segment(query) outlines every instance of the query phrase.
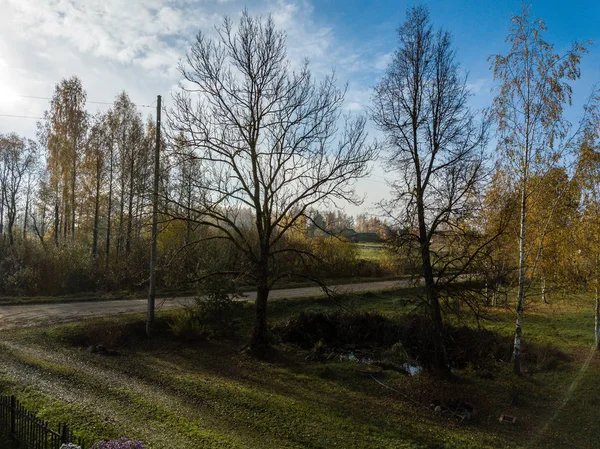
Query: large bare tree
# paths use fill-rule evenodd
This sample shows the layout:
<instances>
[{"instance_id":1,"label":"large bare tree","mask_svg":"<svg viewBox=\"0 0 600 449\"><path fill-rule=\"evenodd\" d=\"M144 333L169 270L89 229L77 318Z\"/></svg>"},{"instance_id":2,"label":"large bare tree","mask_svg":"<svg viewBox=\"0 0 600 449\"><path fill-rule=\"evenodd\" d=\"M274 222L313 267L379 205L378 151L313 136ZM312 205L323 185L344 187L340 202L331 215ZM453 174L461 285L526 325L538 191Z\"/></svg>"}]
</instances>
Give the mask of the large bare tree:
<instances>
[{"instance_id":1,"label":"large bare tree","mask_svg":"<svg viewBox=\"0 0 600 449\"><path fill-rule=\"evenodd\" d=\"M170 127L180 146L194 149L185 157L193 157L201 171L194 180L203 193L193 212L180 218L199 217L196 221L212 228L214 232L210 238L223 239L235 248L246 267L244 274L252 279L256 286L256 320L249 349L260 352L267 346L267 303L272 286L282 274L278 269L278 257L288 257L293 250L282 244L288 231L297 225L310 207L327 199L357 202L352 183L367 173L368 163L374 156L374 148L365 144L365 117L342 117L344 91L338 89L333 74L318 82L313 79L306 62L293 71L287 58L284 33L275 29L273 20L252 17L245 10L237 27L228 19L223 20L214 40L201 31L180 68L185 81L174 98L174 107L170 115ZM251 210L252 223L238 218L241 211ZM179 204L178 209L190 207L186 204ZM296 251L298 257L310 256Z\"/></svg>"},{"instance_id":2,"label":"large bare tree","mask_svg":"<svg viewBox=\"0 0 600 449\"><path fill-rule=\"evenodd\" d=\"M476 190L482 175L482 150L486 140L485 126L476 122L473 111L468 107L469 92L466 86L466 76L461 74L450 35L446 32L433 30L427 9L419 6L408 10L406 20L398 30L399 46L383 78L376 87L373 99L372 118L384 134L388 155L388 168L399 177L392 183L392 199L382 205L386 214L394 220L399 230L398 239L401 246L418 252L422 268L431 323L431 336L435 352L433 366L438 375L445 377L450 373L444 345L440 296L442 284L456 280L467 268L477 253L472 244L465 245L465 225L474 209ZM447 248L460 246L459 252L434 251L432 244L436 239ZM443 244L449 238L454 239L451 245Z\"/></svg>"}]
</instances>

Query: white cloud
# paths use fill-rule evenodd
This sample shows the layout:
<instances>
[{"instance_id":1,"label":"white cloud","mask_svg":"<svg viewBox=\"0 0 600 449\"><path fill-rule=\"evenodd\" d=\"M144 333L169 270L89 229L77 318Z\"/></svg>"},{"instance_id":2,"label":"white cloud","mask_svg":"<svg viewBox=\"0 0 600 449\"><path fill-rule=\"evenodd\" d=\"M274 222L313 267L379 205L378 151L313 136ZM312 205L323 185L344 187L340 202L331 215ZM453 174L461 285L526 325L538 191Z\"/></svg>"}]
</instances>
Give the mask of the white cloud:
<instances>
[{"instance_id":1,"label":"white cloud","mask_svg":"<svg viewBox=\"0 0 600 449\"><path fill-rule=\"evenodd\" d=\"M212 35L225 14L235 19L246 5L240 0L215 2L183 0L50 0L41 2L37 0L5 0L0 25L6 37L0 44L0 59L3 69L0 74L0 80L3 90L28 95L51 96L54 84L64 77L75 75L81 76L90 98L110 100L121 90L126 90L134 97L152 97L178 81L177 63L185 54L198 29ZM271 13L278 28L285 30L288 38L288 54L294 66L299 66L306 57L310 59L313 72L319 77L337 67L340 80L344 82L348 73L359 68L360 55L345 51L336 43L332 28L314 23L314 6L308 1L263 0L253 4L250 12L264 15ZM15 103L0 105L0 112L23 115L23 110L14 110ZM28 109L40 115L46 105L36 103ZM12 125L3 120L0 124L0 133ZM33 125L19 125L20 130L33 129Z\"/></svg>"},{"instance_id":2,"label":"white cloud","mask_svg":"<svg viewBox=\"0 0 600 449\"><path fill-rule=\"evenodd\" d=\"M473 94L477 94L483 91L491 89L492 85L492 80L488 78L478 78L480 79L470 80L467 83L467 89L471 91Z\"/></svg>"},{"instance_id":3,"label":"white cloud","mask_svg":"<svg viewBox=\"0 0 600 449\"><path fill-rule=\"evenodd\" d=\"M386 69L391 61L394 55L394 53L393 52L389 52L378 56L375 60L375 68L382 71Z\"/></svg>"},{"instance_id":4,"label":"white cloud","mask_svg":"<svg viewBox=\"0 0 600 449\"><path fill-rule=\"evenodd\" d=\"M244 0L54 0L4 0L0 20L3 38L0 42L0 114L40 117L48 106L47 101L24 98L17 95L51 97L56 83L62 79L75 75L80 77L91 101L112 101L119 92L126 90L136 104L151 104L160 93L168 107L170 94L180 79L177 63L185 54L199 29L213 36L224 15L232 17L235 22L248 3ZM387 55L377 53L366 42L357 47L336 34L335 28L320 20L312 3L307 0L257 0L248 5L251 14L272 15L277 27L286 31L288 56L293 67L299 67L307 57L314 76L321 77L335 69L340 88L348 80L346 111L364 112L368 104L371 87ZM35 137L35 120L0 117L0 133L15 132L30 137ZM90 111L105 110L108 106L89 104ZM143 115L151 114L152 109L143 109Z\"/></svg>"}]
</instances>

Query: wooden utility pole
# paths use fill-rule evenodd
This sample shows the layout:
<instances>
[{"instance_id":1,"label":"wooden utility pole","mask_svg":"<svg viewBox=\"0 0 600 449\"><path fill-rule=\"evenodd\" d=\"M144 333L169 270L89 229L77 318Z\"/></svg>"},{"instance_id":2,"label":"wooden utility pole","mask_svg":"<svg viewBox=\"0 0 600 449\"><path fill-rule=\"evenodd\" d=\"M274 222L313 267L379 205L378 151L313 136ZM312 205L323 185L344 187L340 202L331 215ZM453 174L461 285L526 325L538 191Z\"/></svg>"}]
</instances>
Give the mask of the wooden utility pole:
<instances>
[{"instance_id":1,"label":"wooden utility pole","mask_svg":"<svg viewBox=\"0 0 600 449\"><path fill-rule=\"evenodd\" d=\"M151 336L154 324L156 288L156 277L155 273L157 250L157 233L158 211L158 197L160 165L160 142L161 120L161 96L157 95L156 139L155 148L155 162L153 188L153 205L152 228L152 238L150 263L149 292L147 310L146 333L149 338Z\"/></svg>"}]
</instances>

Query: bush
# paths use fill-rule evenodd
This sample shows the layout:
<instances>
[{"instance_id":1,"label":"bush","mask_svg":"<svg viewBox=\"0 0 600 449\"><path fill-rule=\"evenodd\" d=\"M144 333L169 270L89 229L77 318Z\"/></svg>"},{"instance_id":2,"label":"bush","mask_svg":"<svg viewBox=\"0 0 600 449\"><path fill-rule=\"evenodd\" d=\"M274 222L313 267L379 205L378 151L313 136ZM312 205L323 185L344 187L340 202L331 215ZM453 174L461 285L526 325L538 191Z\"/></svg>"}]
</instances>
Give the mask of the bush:
<instances>
[{"instance_id":1,"label":"bush","mask_svg":"<svg viewBox=\"0 0 600 449\"><path fill-rule=\"evenodd\" d=\"M230 279L219 276L211 276L204 281L200 287L195 306L189 307L175 315L169 325L171 330L176 337L187 340L210 338L225 338L234 336L239 325L238 313L241 308L241 304L235 300L240 296L236 293L234 284Z\"/></svg>"},{"instance_id":2,"label":"bush","mask_svg":"<svg viewBox=\"0 0 600 449\"><path fill-rule=\"evenodd\" d=\"M144 444L140 441L133 441L123 437L118 440L105 441L99 442L93 445L90 449L144 449Z\"/></svg>"},{"instance_id":3,"label":"bush","mask_svg":"<svg viewBox=\"0 0 600 449\"><path fill-rule=\"evenodd\" d=\"M84 324L71 324L61 328L57 328L55 332L59 332L58 335L60 339L74 346L81 346L85 347L101 345L107 348L114 348L126 342L134 334L133 324L124 323L108 318L91 321Z\"/></svg>"},{"instance_id":4,"label":"bush","mask_svg":"<svg viewBox=\"0 0 600 449\"><path fill-rule=\"evenodd\" d=\"M274 331L279 337L282 342L294 344L304 349L310 349L320 342L330 347L340 347L348 345L359 346L371 345L390 346L398 342L401 336L401 327L394 321L379 314L366 312L352 314L311 312L307 313L303 312L298 315L289 319L275 327Z\"/></svg>"},{"instance_id":5,"label":"bush","mask_svg":"<svg viewBox=\"0 0 600 449\"><path fill-rule=\"evenodd\" d=\"M435 354L432 342L432 326L426 316L410 315L399 318L391 318L375 313L366 312L356 313L340 313L302 312L274 326L274 333L282 343L288 343L316 353L324 353L326 348L353 351L360 348L398 364L408 360L415 360L426 369L433 368ZM509 362L512 352L512 339L489 330L463 326L459 327L447 326L444 331L448 358L454 368L462 369L469 367L479 370L491 370L496 362ZM529 366L531 371L539 372L558 368L568 358L563 352L549 345L541 346L523 345L523 360Z\"/></svg>"},{"instance_id":6,"label":"bush","mask_svg":"<svg viewBox=\"0 0 600 449\"><path fill-rule=\"evenodd\" d=\"M177 312L173 317L169 323L169 328L175 337L181 340L191 341L206 338L205 327L200 322L194 312L194 308L187 308Z\"/></svg>"}]
</instances>

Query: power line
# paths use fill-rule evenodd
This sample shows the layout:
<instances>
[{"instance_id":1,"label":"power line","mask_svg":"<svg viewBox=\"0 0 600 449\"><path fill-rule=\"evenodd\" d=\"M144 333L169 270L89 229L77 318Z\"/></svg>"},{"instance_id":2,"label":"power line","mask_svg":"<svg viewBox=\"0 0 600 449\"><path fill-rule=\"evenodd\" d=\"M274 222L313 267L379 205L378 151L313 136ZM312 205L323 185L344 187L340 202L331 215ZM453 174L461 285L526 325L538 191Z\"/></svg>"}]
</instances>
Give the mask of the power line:
<instances>
[{"instance_id":1,"label":"power line","mask_svg":"<svg viewBox=\"0 0 600 449\"><path fill-rule=\"evenodd\" d=\"M28 119L43 120L43 118L41 117L36 117L19 115L5 114L0 114L0 117L20 118Z\"/></svg>"},{"instance_id":2,"label":"power line","mask_svg":"<svg viewBox=\"0 0 600 449\"><path fill-rule=\"evenodd\" d=\"M45 100L52 100L52 98L46 97L37 96L23 95L16 95L17 97L24 98L34 99ZM115 103L111 102L89 101L86 100L86 103L95 104L108 105L112 105ZM153 108L153 106L151 105L135 104L132 103L134 106L146 108Z\"/></svg>"}]
</instances>

